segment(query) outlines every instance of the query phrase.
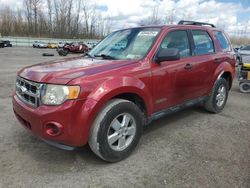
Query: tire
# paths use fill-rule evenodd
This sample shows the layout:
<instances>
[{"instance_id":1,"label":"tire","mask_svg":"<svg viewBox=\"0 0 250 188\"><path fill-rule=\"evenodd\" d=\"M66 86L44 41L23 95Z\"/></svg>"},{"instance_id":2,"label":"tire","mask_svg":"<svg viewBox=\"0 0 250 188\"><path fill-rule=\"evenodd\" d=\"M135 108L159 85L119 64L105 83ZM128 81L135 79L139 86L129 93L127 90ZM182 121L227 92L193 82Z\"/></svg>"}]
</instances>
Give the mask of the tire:
<instances>
[{"instance_id":1,"label":"tire","mask_svg":"<svg viewBox=\"0 0 250 188\"><path fill-rule=\"evenodd\" d=\"M218 113L222 111L226 104L228 96L229 88L229 83L223 78L221 78L215 82L213 89L210 96L209 97L205 102L204 106L207 111L214 113Z\"/></svg>"},{"instance_id":2,"label":"tire","mask_svg":"<svg viewBox=\"0 0 250 188\"><path fill-rule=\"evenodd\" d=\"M50 53L44 53L41 55L46 56L54 56L54 54Z\"/></svg>"},{"instance_id":3,"label":"tire","mask_svg":"<svg viewBox=\"0 0 250 188\"><path fill-rule=\"evenodd\" d=\"M141 111L137 105L127 100L119 99L114 99L109 101L102 110L97 116L92 126L90 133L89 144L92 151L102 159L108 162L117 162L129 156L136 147L141 137L143 130L143 115Z\"/></svg>"},{"instance_id":4,"label":"tire","mask_svg":"<svg viewBox=\"0 0 250 188\"><path fill-rule=\"evenodd\" d=\"M240 91L243 93L250 93L250 82L240 82L239 87L240 87Z\"/></svg>"},{"instance_id":5,"label":"tire","mask_svg":"<svg viewBox=\"0 0 250 188\"><path fill-rule=\"evenodd\" d=\"M69 52L67 51L69 50L65 50L61 49L59 51L58 49L58 54L61 56L67 56Z\"/></svg>"}]
</instances>

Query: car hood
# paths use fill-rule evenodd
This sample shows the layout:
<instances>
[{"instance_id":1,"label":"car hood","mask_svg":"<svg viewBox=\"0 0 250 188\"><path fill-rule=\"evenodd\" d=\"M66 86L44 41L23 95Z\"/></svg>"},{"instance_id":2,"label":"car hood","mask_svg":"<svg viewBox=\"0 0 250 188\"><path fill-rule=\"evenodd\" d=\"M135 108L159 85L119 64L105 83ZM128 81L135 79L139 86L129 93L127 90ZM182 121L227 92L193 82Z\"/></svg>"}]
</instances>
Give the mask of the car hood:
<instances>
[{"instance_id":1,"label":"car hood","mask_svg":"<svg viewBox=\"0 0 250 188\"><path fill-rule=\"evenodd\" d=\"M100 72L107 71L127 65L133 63L132 61L119 60L105 60L86 58L80 57L75 58L69 58L42 63L23 68L22 70L18 72L18 75L26 79L42 83L65 84L74 79L83 76L91 75L96 74Z\"/></svg>"}]
</instances>

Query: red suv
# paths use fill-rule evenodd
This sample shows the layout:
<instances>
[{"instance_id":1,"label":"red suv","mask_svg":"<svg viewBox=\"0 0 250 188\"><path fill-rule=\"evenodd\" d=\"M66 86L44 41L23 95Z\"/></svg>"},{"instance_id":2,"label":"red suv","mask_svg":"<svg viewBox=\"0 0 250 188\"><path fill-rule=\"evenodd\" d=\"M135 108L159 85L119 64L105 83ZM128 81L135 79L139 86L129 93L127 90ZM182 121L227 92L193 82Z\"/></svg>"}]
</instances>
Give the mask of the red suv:
<instances>
[{"instance_id":1,"label":"red suv","mask_svg":"<svg viewBox=\"0 0 250 188\"><path fill-rule=\"evenodd\" d=\"M18 120L34 135L55 146L69 150L84 145L88 143L95 154L106 161L113 162L121 160L128 156L137 145L143 132L143 126L148 124L153 120L165 115L196 104L202 104L208 112L219 113L225 106L234 76L236 57L227 36L212 24L188 21L181 21L178 25L162 26L146 26L120 30L112 33L103 40L84 57L70 58L66 60L59 60L27 67L19 71L16 81L16 91L13 96L13 109Z\"/></svg>"}]
</instances>

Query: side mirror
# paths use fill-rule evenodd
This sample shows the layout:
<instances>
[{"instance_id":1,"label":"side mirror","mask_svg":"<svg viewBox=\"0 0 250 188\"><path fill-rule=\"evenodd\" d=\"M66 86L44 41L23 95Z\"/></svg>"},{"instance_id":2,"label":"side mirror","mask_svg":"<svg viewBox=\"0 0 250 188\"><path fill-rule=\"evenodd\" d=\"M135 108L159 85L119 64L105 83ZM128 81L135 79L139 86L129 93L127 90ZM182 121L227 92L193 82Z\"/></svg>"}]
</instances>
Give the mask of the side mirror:
<instances>
[{"instance_id":1,"label":"side mirror","mask_svg":"<svg viewBox=\"0 0 250 188\"><path fill-rule=\"evenodd\" d=\"M164 61L170 61L179 60L180 58L180 53L178 49L176 48L161 48L158 52L155 58L156 63L160 63Z\"/></svg>"}]
</instances>

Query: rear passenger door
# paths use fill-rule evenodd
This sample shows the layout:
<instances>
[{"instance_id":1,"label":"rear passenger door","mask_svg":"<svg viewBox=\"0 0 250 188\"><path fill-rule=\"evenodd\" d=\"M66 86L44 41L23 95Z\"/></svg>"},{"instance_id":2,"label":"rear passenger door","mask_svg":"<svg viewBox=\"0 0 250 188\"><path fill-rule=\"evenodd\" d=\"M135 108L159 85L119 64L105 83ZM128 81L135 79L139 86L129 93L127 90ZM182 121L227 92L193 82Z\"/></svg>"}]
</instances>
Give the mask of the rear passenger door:
<instances>
[{"instance_id":1,"label":"rear passenger door","mask_svg":"<svg viewBox=\"0 0 250 188\"><path fill-rule=\"evenodd\" d=\"M222 62L227 62L233 65L234 68L236 62L235 58L235 54L228 39L225 34L221 31L213 31L214 37L218 42L220 49L217 49L215 60L212 68L214 72ZM213 82L212 83L213 85Z\"/></svg>"},{"instance_id":2,"label":"rear passenger door","mask_svg":"<svg viewBox=\"0 0 250 188\"><path fill-rule=\"evenodd\" d=\"M211 89L211 84L213 77L213 71L214 73L213 67L215 59L215 49L214 44L212 38L209 33L205 30L200 30L196 29L198 30L190 30L190 33L192 41L192 63L193 67L194 75L193 79L196 79L196 85L195 90L196 96L203 96L208 95Z\"/></svg>"},{"instance_id":3,"label":"rear passenger door","mask_svg":"<svg viewBox=\"0 0 250 188\"><path fill-rule=\"evenodd\" d=\"M178 93L182 93L183 101L186 101L198 98L207 95L210 91L210 84L213 77L212 66L211 66L214 62L214 58L215 50L212 38L206 30L188 30L188 34L191 52L189 57L182 60L183 62L182 69L177 73L175 86Z\"/></svg>"}]
</instances>

